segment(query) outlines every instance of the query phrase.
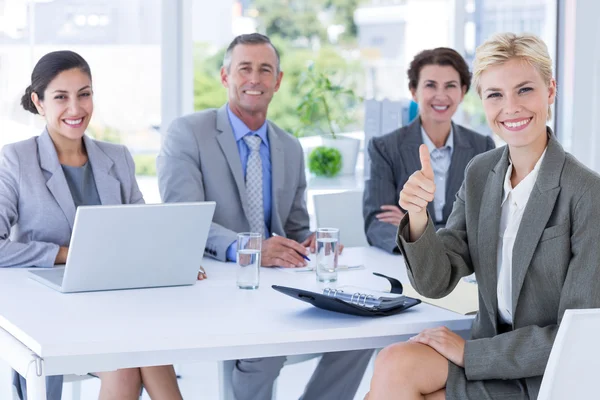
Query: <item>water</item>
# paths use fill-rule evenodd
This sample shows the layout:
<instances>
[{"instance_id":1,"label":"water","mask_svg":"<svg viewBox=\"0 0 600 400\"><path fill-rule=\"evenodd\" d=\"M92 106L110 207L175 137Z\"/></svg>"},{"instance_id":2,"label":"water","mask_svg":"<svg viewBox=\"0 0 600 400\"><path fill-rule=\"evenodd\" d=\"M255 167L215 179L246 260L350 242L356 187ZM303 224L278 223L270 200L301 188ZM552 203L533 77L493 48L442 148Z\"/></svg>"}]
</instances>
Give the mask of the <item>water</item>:
<instances>
[{"instance_id":1,"label":"water","mask_svg":"<svg viewBox=\"0 0 600 400\"><path fill-rule=\"evenodd\" d=\"M338 238L317 238L317 267L316 272L318 281L325 282L333 282L337 281L337 276Z\"/></svg>"},{"instance_id":2,"label":"water","mask_svg":"<svg viewBox=\"0 0 600 400\"><path fill-rule=\"evenodd\" d=\"M259 288L259 274L261 258L261 250L252 249L237 250L237 286L241 289L248 289L252 290Z\"/></svg>"}]
</instances>

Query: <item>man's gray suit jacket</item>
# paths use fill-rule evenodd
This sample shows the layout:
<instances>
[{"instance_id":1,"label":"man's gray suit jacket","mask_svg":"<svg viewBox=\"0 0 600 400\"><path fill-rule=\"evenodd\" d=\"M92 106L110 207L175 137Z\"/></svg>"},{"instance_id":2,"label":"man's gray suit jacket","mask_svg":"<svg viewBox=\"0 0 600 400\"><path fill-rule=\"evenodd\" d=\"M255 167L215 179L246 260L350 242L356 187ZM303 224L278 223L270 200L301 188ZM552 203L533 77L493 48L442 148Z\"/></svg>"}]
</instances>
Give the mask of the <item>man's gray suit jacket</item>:
<instances>
[{"instance_id":1,"label":"man's gray suit jacket","mask_svg":"<svg viewBox=\"0 0 600 400\"><path fill-rule=\"evenodd\" d=\"M216 201L216 208L204 254L225 262L227 249L237 238L237 233L249 231L248 212L248 201L244 176L237 145L225 105L218 109L210 109L175 119L163 137L162 146L156 162L161 196L164 202ZM303 151L298 140L268 120L268 133L272 171L272 193L271 232L302 242L310 235L308 215L305 198L306 182Z\"/></svg>"},{"instance_id":2,"label":"man's gray suit jacket","mask_svg":"<svg viewBox=\"0 0 600 400\"><path fill-rule=\"evenodd\" d=\"M548 128L550 137L538 177L526 206L514 245L512 273L512 301L513 331L499 333L497 297L497 253L504 179L509 163L509 152L506 146L475 157L467 168L465 180L459 191L445 229L436 230L430 221L423 235L415 242L409 242L407 214L399 226L398 244L404 256L411 284L419 293L432 298L440 298L451 292L462 277L475 273L479 292L479 311L472 327L472 339L467 341L464 353L464 369L451 363L446 391L448 399L495 398L492 392L484 392L492 380L512 380L526 386L529 399L537 398L542 378L559 325L566 309L600 308L600 208L597 203L600 193L600 177L563 150Z\"/></svg>"},{"instance_id":3,"label":"man's gray suit jacket","mask_svg":"<svg viewBox=\"0 0 600 400\"><path fill-rule=\"evenodd\" d=\"M397 228L388 223L379 221L375 216L382 212L381 205L398 205L399 195L405 183L413 173L421 168L419 156L419 146L423 144L420 118L416 118L411 124L380 137L373 138L368 145L368 149L371 165L370 177L365 183L363 202L363 210L365 233L369 243L390 253L397 251L395 239ZM493 149L495 145L491 137L487 137L453 123L454 146L446 186L445 206L443 208L443 221L436 221L437 229L444 226L451 211L455 196L463 181L465 168L471 159L478 154ZM433 202L428 205L428 209L431 215L435 215Z\"/></svg>"}]
</instances>

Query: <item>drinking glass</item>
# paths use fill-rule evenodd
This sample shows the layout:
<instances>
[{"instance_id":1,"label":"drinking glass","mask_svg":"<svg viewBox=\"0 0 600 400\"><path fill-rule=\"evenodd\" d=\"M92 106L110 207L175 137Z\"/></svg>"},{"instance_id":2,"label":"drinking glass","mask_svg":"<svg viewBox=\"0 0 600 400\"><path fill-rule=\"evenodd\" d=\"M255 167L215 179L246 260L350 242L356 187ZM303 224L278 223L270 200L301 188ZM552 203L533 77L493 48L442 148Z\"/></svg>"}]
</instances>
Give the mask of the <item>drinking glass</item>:
<instances>
[{"instance_id":1,"label":"drinking glass","mask_svg":"<svg viewBox=\"0 0 600 400\"><path fill-rule=\"evenodd\" d=\"M261 258L262 234L258 233L239 233L237 236L237 286L241 289L253 290L259 288L259 281Z\"/></svg>"},{"instance_id":2,"label":"drinking glass","mask_svg":"<svg viewBox=\"0 0 600 400\"><path fill-rule=\"evenodd\" d=\"M337 281L338 250L339 240L339 229L335 228L319 228L316 233L317 247L317 261L316 274L318 282L333 282Z\"/></svg>"}]
</instances>

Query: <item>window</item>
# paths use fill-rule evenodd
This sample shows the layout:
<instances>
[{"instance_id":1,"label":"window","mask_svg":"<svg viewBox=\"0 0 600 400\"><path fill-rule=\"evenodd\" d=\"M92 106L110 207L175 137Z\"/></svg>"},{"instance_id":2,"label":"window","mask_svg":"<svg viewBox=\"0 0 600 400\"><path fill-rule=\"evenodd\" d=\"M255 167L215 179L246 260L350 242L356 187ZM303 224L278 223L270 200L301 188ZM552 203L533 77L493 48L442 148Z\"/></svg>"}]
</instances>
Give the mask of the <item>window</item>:
<instances>
[{"instance_id":1,"label":"window","mask_svg":"<svg viewBox=\"0 0 600 400\"><path fill-rule=\"evenodd\" d=\"M90 135L102 140L117 142L127 145L134 156L138 174L145 175L154 173L155 157L160 145L159 126L161 122L161 0L6 0L0 3L0 111L0 146L9 141L20 140L40 133L44 126L44 119L25 112L20 106L20 99L30 81L30 74L36 62L46 53L57 50L69 49L79 53L89 62L92 71L94 91L94 114L88 130ZM144 187L144 178L140 178L140 185L148 202L159 201L154 181L149 187ZM6 138L3 132L11 132Z\"/></svg>"},{"instance_id":2,"label":"window","mask_svg":"<svg viewBox=\"0 0 600 400\"><path fill-rule=\"evenodd\" d=\"M297 109L301 99L302 88L298 87L302 74L307 71L308 66L314 63L317 69L327 72L334 82L361 91L364 73L357 44L357 36L354 14L359 0L334 0L330 1L316 0L280 0L226 1L210 4L200 0L194 0L192 13L193 23L194 71L194 110L221 107L228 99L220 80L220 69L226 47L237 34L259 32L268 35L280 52L284 76L281 87L269 107L269 118L290 133L296 132L301 124ZM357 108L351 118L352 122L339 127L340 131L356 130L362 128L361 112ZM317 133L305 131L306 135ZM337 110L339 114L347 110Z\"/></svg>"},{"instance_id":3,"label":"window","mask_svg":"<svg viewBox=\"0 0 600 400\"><path fill-rule=\"evenodd\" d=\"M296 107L303 92L297 88L299 78L309 62L321 63L321 67L345 85L351 86L365 99L400 101L404 106L390 123L407 122L407 109L411 99L406 74L409 64L416 54L423 50L442 46L455 48L465 56L468 64L472 65L475 49L494 33L509 31L517 33L530 32L541 36L547 43L551 56L555 58L557 27L557 0L338 0L230 0L213 4L194 0L193 25L195 86L194 91L194 105L196 110L220 106L226 102L226 93L221 84L218 74L225 47L236 34L256 31L268 34L281 51L283 68L285 75L282 87L269 108L269 118L292 133L300 125ZM465 98L453 120L484 134L490 134L479 98L473 89ZM364 137L365 110L362 104L357 109L354 123L346 126L343 131L357 131Z\"/></svg>"},{"instance_id":4,"label":"window","mask_svg":"<svg viewBox=\"0 0 600 400\"><path fill-rule=\"evenodd\" d=\"M362 57L361 61L367 72L367 79L364 92L368 98L396 100L408 100L411 96L408 89L407 70L410 62L421 50L442 46L453 47L451 31L453 24L452 0L408 0L404 1L379 0L361 2L355 13L355 20L358 30L358 44Z\"/></svg>"},{"instance_id":5,"label":"window","mask_svg":"<svg viewBox=\"0 0 600 400\"><path fill-rule=\"evenodd\" d=\"M466 19L465 30L465 56L470 65L472 65L476 48L486 40L495 34L503 32L524 33L532 33L541 37L547 45L550 55L556 64L557 20L557 0L467 0L465 4ZM465 125L481 133L491 133L486 121L481 102L475 90L471 90L463 102L462 108L464 112L460 117ZM555 124L553 120L548 122L551 127Z\"/></svg>"}]
</instances>

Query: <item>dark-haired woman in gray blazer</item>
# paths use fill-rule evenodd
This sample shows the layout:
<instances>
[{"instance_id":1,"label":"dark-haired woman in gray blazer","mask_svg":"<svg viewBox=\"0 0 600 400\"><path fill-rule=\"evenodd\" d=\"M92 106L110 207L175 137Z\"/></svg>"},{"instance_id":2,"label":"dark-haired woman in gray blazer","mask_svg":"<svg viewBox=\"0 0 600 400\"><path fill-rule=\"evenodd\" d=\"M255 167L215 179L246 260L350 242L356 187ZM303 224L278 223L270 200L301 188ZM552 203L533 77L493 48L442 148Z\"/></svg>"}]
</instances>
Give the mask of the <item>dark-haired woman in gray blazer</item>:
<instances>
[{"instance_id":1,"label":"dark-haired woman in gray blazer","mask_svg":"<svg viewBox=\"0 0 600 400\"><path fill-rule=\"evenodd\" d=\"M4 146L0 156L0 267L28 267L51 268L56 264L65 264L77 206L84 205L135 204L145 202L135 180L135 170L132 157L124 146L95 141L84 134L93 112L91 72L87 63L79 54L68 51L58 51L46 55L39 60L32 74L32 81L21 101L26 110L45 117L47 127L40 136ZM97 373L101 380L100 399L138 399L142 383L153 399L181 399L172 365ZM47 377L47 396L49 400L60 400L62 391L62 376ZM27 398L25 379L14 372L14 383L21 398Z\"/></svg>"},{"instance_id":2,"label":"dark-haired woman in gray blazer","mask_svg":"<svg viewBox=\"0 0 600 400\"><path fill-rule=\"evenodd\" d=\"M400 205L409 212L400 224L397 237L412 285L425 296L439 298L451 292L461 278L474 272L478 281L479 311L472 326L471 339L465 340L444 327L425 330L406 343L395 344L383 350L377 358L368 400L395 399L536 399L551 349L565 309L600 308L600 207L596 204L600 194L600 177L582 165L562 148L546 124L556 93L556 83L552 76L552 63L545 45L537 36L529 35L500 34L478 47L474 67L474 78L490 126L508 145L475 157L467 168L465 180L458 193L446 227L436 233L426 208L435 191L434 174L426 147L420 149L421 169L413 174L400 193Z\"/></svg>"},{"instance_id":3,"label":"dark-haired woman in gray blazer","mask_svg":"<svg viewBox=\"0 0 600 400\"><path fill-rule=\"evenodd\" d=\"M405 212L395 203L399 193L411 174L419 170L418 147L425 143L433 160L433 167L436 172L435 181L437 186L434 201L427 205L437 229L444 227L452 209L454 198L463 181L465 168L472 158L496 147L491 137L481 135L451 121L471 84L471 76L468 65L461 55L453 49L441 47L422 51L413 58L408 71L409 88L415 101L419 103L419 116L410 124L380 137L373 138L367 146L371 167L370 177L365 181L363 208L365 234L369 243L390 253L399 252L394 235Z\"/></svg>"}]
</instances>

